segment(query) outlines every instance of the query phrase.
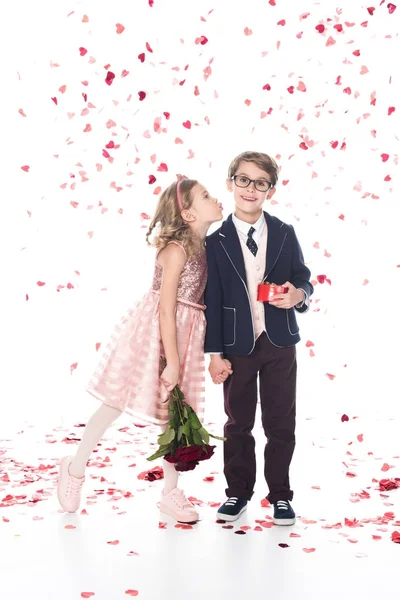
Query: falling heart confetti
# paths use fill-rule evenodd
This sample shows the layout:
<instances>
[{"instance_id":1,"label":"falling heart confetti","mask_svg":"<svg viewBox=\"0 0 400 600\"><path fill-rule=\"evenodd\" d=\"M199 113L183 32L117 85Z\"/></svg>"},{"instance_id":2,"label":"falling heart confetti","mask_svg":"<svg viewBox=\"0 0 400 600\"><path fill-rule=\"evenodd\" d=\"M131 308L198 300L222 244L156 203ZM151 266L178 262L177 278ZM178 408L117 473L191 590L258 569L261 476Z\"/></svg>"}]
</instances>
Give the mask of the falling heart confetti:
<instances>
[{"instance_id":1,"label":"falling heart confetti","mask_svg":"<svg viewBox=\"0 0 400 600\"><path fill-rule=\"evenodd\" d=\"M343 282L340 264L342 248L331 240L350 237L353 228L362 226L367 235L374 223L373 213L387 208L397 181L398 151L393 126L398 115L397 96L389 93L393 86L378 31L390 41L398 14L396 4L382 2L349 10L347 6L331 9L322 17L314 7L294 15L276 0L264 3L276 35L270 48L264 42L258 26L249 14L236 30L238 49L252 52L258 67L248 74L248 85L235 106L237 123L245 122L255 144L264 137L266 127L278 142L274 151L282 175L271 205L288 213L290 219L301 222L304 251L313 273L315 292L311 300L309 340L301 346L307 358L313 357L315 380L341 399L331 424L334 431L325 444L314 441L315 451L341 439L347 446L341 476L354 512L363 504L364 510L330 525L322 518L298 519L307 532L307 548L301 549L306 534L290 532L292 552L316 553L314 531L328 528L332 536L348 531L343 538L355 558L367 557L367 542L400 543L400 524L396 501L400 480L394 476L400 460L373 447L369 429L355 423L351 398L340 395L346 383L342 368L348 365L349 378L355 376L345 343L338 346L337 359L322 362L327 346L314 317L330 322L331 295L339 293ZM214 40L211 11L199 18L197 31L179 40L185 59L177 63L163 44L161 56L158 38L150 28L134 50L132 66L117 51L133 31L130 19L114 14L102 36L108 56L95 47L97 22L96 7L87 15L71 11L70 25L76 21L75 43L58 64L49 58L48 64L53 80L36 77L36 84L45 90L44 128L55 132L50 152L51 160L40 165L24 143L15 169L22 185L47 179L60 196L51 206L67 206L66 236L69 230L68 219L79 229L90 216L90 225L83 226L83 237L93 253L115 217L123 231L127 217L138 221L137 238L146 232L160 194L174 177L179 160L201 161L205 131L211 138L228 117L220 101L228 91L220 75L222 55ZM155 434L131 424L117 430L118 441L101 441L90 464L90 477L96 488L87 504L103 504L117 518L131 511L138 495L152 493L163 475L161 467L145 471L144 457ZM57 461L43 460L28 466L13 459L14 463L0 464L1 507L6 511L21 505L35 508L28 516L40 528L43 518L35 510L54 493L44 482L57 477ZM53 295L81 295L94 281L82 264L65 273L39 264L33 280L23 291L28 307L43 306ZM75 345L59 371L76 383L85 372L86 360L104 347L97 329L87 344L88 356L82 356L82 345ZM242 543L252 540L251 532L274 535L269 501L259 499L259 518L250 526L220 524L217 535L250 534ZM13 110L23 136L31 136L36 117L23 68L16 74L27 90ZM352 283L352 293L362 293L362 307L367 307L377 281L374 265L364 258ZM29 230L41 234L45 220L46 195L39 190L40 204L29 196L23 213ZM113 461L106 455L128 461L131 491L117 489L110 471ZM52 431L44 443L78 446L83 430ZM304 52L304 60L284 59L282 50L294 41ZM313 478L307 483L309 492L323 499L328 489ZM200 476L208 491L220 485L221 473ZM365 518L365 509L377 499L387 512ZM144 2L143 13L156 17L159 3L155 0ZM31 233L21 240L21 252L28 257ZM98 288L100 294L109 289L106 268ZM167 535L187 535L185 525L168 530ZM16 525L16 514L9 519L3 517L0 523L9 529ZM316 61L324 73L324 95L316 73ZM284 66L278 73L271 53L278 54ZM388 261L393 269L400 269L399 258L393 255ZM215 151L210 145L209 169L215 168ZM76 538L75 525L67 525L65 535ZM123 545L115 540L108 543L118 553ZM373 38L376 60L370 60L370 42ZM366 479L360 467L370 466L370 478ZM100 200L95 200L97 186L105 191ZM138 553L124 549L125 555L134 559ZM164 92L172 85L177 99ZM297 194L299 189L307 189L306 200ZM125 595L138 595L137 589L126 589ZM95 596L95 592L81 592L81 598ZM206 502L207 507L218 508L219 502ZM159 530L168 529L167 523L159 522ZM85 261L85 253L72 257ZM80 514L92 519L84 508ZM311 214L314 228L310 234Z\"/></svg>"}]
</instances>

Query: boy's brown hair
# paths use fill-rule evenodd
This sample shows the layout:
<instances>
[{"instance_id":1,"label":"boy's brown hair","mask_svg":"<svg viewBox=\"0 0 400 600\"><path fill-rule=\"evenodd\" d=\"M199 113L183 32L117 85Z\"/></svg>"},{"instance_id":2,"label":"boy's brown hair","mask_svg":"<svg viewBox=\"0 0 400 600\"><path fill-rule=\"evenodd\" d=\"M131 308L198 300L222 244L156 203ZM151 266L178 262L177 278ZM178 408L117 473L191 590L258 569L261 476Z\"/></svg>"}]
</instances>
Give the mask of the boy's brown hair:
<instances>
[{"instance_id":1,"label":"boy's brown hair","mask_svg":"<svg viewBox=\"0 0 400 600\"><path fill-rule=\"evenodd\" d=\"M268 155L264 153L249 151L247 151L240 154L233 159L229 166L228 173L228 178L231 179L235 175L241 161L252 162L269 175L271 179L272 187L275 187L278 180L279 167L274 159Z\"/></svg>"}]
</instances>

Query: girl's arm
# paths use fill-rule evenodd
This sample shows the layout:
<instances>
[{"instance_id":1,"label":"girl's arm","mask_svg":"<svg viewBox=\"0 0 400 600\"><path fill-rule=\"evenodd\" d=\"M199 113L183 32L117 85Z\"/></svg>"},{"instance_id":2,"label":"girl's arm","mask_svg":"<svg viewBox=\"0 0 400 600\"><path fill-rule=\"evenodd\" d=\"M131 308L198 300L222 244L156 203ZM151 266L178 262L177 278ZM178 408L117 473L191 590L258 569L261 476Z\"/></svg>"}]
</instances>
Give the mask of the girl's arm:
<instances>
[{"instance_id":1,"label":"girl's arm","mask_svg":"<svg viewBox=\"0 0 400 600\"><path fill-rule=\"evenodd\" d=\"M176 312L177 294L180 276L184 267L186 260L186 256L182 248L174 244L170 244L159 253L158 262L163 266L163 272L160 296L160 328L161 338L165 353L167 363L167 367L161 376L169 392L173 389L179 380L180 364L177 341L176 318Z\"/></svg>"}]
</instances>

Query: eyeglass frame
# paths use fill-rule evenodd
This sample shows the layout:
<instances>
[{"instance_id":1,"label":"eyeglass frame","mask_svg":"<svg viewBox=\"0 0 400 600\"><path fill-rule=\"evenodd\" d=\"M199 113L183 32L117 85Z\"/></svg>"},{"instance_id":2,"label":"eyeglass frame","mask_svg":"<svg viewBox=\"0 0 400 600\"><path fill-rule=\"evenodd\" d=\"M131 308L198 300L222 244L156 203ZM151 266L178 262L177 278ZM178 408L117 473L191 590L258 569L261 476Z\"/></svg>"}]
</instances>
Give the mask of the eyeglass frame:
<instances>
[{"instance_id":1,"label":"eyeglass frame","mask_svg":"<svg viewBox=\"0 0 400 600\"><path fill-rule=\"evenodd\" d=\"M266 190L259 190L256 185L256 181L257 182L262 180L258 179L253 180L246 176L242 175L235 175L230 178L234 181L234 182L236 186L242 189L244 189L248 188L251 183L253 183L257 191L268 193L274 186L272 182L270 182L267 180L264 181L269 184L269 188ZM236 183L236 178L237 178L240 177L244 178L248 180L248 184L245 186L241 186Z\"/></svg>"}]
</instances>

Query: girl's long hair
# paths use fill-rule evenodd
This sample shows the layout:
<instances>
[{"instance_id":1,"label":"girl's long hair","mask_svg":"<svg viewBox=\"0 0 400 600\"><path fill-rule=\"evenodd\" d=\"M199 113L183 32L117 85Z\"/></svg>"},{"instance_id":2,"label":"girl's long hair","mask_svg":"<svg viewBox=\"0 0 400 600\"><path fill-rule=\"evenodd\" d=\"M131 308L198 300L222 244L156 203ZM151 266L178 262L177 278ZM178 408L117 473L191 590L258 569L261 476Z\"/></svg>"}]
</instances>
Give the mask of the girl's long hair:
<instances>
[{"instance_id":1,"label":"girl's long hair","mask_svg":"<svg viewBox=\"0 0 400 600\"><path fill-rule=\"evenodd\" d=\"M169 242L174 241L180 242L183 246L188 256L193 255L198 248L198 244L188 223L182 218L177 196L177 188L178 182L175 182L164 190L160 197L154 216L149 226L146 236L146 240L148 244L162 250ZM189 179L182 179L180 182L180 197L183 210L191 208L193 200L191 193L198 181ZM154 239L150 241L150 237L157 226L158 226Z\"/></svg>"}]
</instances>

